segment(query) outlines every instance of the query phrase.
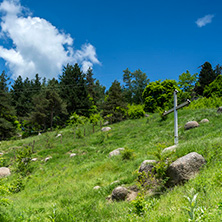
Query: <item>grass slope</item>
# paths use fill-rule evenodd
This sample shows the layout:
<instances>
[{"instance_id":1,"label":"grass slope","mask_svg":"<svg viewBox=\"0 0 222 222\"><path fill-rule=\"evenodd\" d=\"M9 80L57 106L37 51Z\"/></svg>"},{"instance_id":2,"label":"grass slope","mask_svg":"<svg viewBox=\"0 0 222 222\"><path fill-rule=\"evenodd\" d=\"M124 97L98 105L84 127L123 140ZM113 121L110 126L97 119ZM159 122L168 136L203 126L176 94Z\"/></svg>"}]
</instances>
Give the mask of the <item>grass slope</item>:
<instances>
[{"instance_id":1,"label":"grass slope","mask_svg":"<svg viewBox=\"0 0 222 222\"><path fill-rule=\"evenodd\" d=\"M35 141L35 153L31 156L39 158L37 162L32 162L33 172L24 179L25 189L18 193L9 195L10 205L0 207L0 220L5 221L77 221L182 221L188 221L189 215L185 208L190 206L184 195L188 195L191 189L198 193L196 211L196 221L222 221L222 212L221 208L222 196L222 175L221 171L222 165L222 115L217 114L215 109L194 110L179 110L179 147L173 157L175 159L194 151L204 156L207 163L197 176L182 186L178 186L173 189L167 191L158 197L146 197L144 203L147 209L143 216L138 216L132 213L134 205L128 202L109 202L105 199L117 185L124 185L129 186L135 184L137 176L136 172L143 161L147 159L154 159L153 152L159 147L167 147L173 144L174 131L173 114L170 114L167 120L161 121L159 115L155 114L149 117L138 120L129 120L116 124L111 125L112 130L107 133L97 132L80 139L74 138L72 128L66 128L59 131L63 136L61 145L60 138L56 138L57 132L48 133L38 136L16 141L5 141L0 144L0 151L5 153L4 157L12 170L12 175L1 182L8 186L16 180L16 174L13 170L15 164L13 147L17 147ZM135 158L131 160L123 160L121 156L108 158L109 152L120 147L125 147L133 150ZM199 121L204 118L208 118L211 122L202 124L197 128L185 132L183 127L187 121L195 120ZM46 156L53 156L47 163L43 161ZM78 155L70 159L69 154L73 152ZM93 187L98 185L102 188L94 191ZM116 184L111 183L118 180Z\"/></svg>"}]
</instances>

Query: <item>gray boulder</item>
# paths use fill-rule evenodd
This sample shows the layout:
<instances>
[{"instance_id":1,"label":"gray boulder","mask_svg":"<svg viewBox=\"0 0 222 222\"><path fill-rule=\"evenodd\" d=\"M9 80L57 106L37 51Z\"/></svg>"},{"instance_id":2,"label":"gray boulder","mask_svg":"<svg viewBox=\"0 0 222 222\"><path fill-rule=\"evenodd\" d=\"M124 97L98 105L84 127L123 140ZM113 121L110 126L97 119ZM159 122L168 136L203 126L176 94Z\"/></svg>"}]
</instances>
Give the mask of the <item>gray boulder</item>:
<instances>
[{"instance_id":1,"label":"gray boulder","mask_svg":"<svg viewBox=\"0 0 222 222\"><path fill-rule=\"evenodd\" d=\"M196 127L200 127L199 126L198 122L194 121L190 121L186 123L184 127L185 130L188 130Z\"/></svg>"},{"instance_id":2,"label":"gray boulder","mask_svg":"<svg viewBox=\"0 0 222 222\"><path fill-rule=\"evenodd\" d=\"M116 156L121 154L121 150L122 151L126 150L123 148L120 148L116 149L109 153L109 157Z\"/></svg>"},{"instance_id":3,"label":"gray boulder","mask_svg":"<svg viewBox=\"0 0 222 222\"><path fill-rule=\"evenodd\" d=\"M206 123L210 121L207 119L203 119L199 122L202 123Z\"/></svg>"},{"instance_id":4,"label":"gray boulder","mask_svg":"<svg viewBox=\"0 0 222 222\"><path fill-rule=\"evenodd\" d=\"M111 127L104 127L100 130L103 132L107 132L111 130Z\"/></svg>"},{"instance_id":5,"label":"gray boulder","mask_svg":"<svg viewBox=\"0 0 222 222\"><path fill-rule=\"evenodd\" d=\"M5 167L0 167L0 178L3 177L9 176L11 173L9 168Z\"/></svg>"},{"instance_id":6,"label":"gray boulder","mask_svg":"<svg viewBox=\"0 0 222 222\"><path fill-rule=\"evenodd\" d=\"M169 167L167 171L167 176L170 178L169 183L169 184L173 185L177 184L182 183L192 178L197 174L199 170L206 162L202 155L199 154L195 152L192 152L178 159L172 163Z\"/></svg>"},{"instance_id":7,"label":"gray boulder","mask_svg":"<svg viewBox=\"0 0 222 222\"><path fill-rule=\"evenodd\" d=\"M144 171L145 172L147 173L152 171L153 165L158 161L154 160L147 160L143 161L139 169L139 171L140 173Z\"/></svg>"},{"instance_id":8,"label":"gray boulder","mask_svg":"<svg viewBox=\"0 0 222 222\"><path fill-rule=\"evenodd\" d=\"M222 106L218 108L217 113L221 113L222 111Z\"/></svg>"},{"instance_id":9,"label":"gray boulder","mask_svg":"<svg viewBox=\"0 0 222 222\"><path fill-rule=\"evenodd\" d=\"M128 192L128 191L125 187L119 186L115 188L112 192L112 193L111 197L113 201L118 201L125 200L127 196Z\"/></svg>"}]
</instances>

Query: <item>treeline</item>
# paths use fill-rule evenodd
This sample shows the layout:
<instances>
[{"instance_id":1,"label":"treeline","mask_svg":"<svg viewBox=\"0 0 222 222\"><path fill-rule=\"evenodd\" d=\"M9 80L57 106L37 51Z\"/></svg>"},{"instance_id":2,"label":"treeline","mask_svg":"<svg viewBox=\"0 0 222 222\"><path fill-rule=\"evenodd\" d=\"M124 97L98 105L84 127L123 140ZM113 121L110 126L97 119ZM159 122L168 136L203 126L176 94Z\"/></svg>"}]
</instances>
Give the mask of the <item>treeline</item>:
<instances>
[{"instance_id":1,"label":"treeline","mask_svg":"<svg viewBox=\"0 0 222 222\"><path fill-rule=\"evenodd\" d=\"M196 99L200 97L209 97L213 96L220 97L222 94L221 83L222 85L222 66L217 65L214 70L209 62L205 62L201 67L200 73L192 74L187 71L179 76L179 81L173 80L155 81L151 83L146 74L139 69L133 72L127 69L123 71L123 86L116 79L112 84L108 91L100 84L99 80L93 79L93 71L90 67L86 73L83 73L78 64L65 66L62 73L57 80L55 78L47 80L36 74L34 79L30 80L29 78L24 79L20 76L11 84L4 70L0 76L0 139L4 139L12 137L18 132L22 132L22 136L28 136L33 133L51 130L56 127L64 127L68 124L73 124L77 121L78 117L84 117L96 124L100 117L112 123L117 122L127 118L138 118L142 116L147 112L161 112L172 107L173 101L173 91L177 88L179 101L182 102L186 99Z\"/></svg>"}]
</instances>

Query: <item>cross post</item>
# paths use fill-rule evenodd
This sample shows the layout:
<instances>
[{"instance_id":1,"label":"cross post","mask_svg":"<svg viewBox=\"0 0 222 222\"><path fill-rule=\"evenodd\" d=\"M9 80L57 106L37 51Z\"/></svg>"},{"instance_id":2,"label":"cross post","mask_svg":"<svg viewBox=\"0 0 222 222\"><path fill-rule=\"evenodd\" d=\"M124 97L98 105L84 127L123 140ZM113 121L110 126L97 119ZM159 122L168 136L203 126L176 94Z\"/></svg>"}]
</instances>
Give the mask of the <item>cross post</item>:
<instances>
[{"instance_id":1,"label":"cross post","mask_svg":"<svg viewBox=\"0 0 222 222\"><path fill-rule=\"evenodd\" d=\"M177 105L177 94L178 92L175 88L174 93L174 108L173 108L169 110L164 112L162 115L165 116L172 112L174 112L174 144L177 145L178 143L178 114L177 110L181 108L190 104L190 100L188 99L183 103L179 105Z\"/></svg>"}]
</instances>

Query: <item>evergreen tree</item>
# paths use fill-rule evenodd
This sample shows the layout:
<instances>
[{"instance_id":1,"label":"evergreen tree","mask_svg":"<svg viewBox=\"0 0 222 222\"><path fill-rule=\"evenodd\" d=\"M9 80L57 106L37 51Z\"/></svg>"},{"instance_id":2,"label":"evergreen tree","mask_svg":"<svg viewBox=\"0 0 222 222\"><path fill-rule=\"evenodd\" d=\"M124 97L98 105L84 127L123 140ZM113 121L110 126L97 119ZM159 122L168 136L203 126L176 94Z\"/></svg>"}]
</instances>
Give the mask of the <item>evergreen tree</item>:
<instances>
[{"instance_id":1,"label":"evergreen tree","mask_svg":"<svg viewBox=\"0 0 222 222\"><path fill-rule=\"evenodd\" d=\"M62 99L66 102L67 106L67 110L69 115L75 112L79 115L89 116L89 110L91 106L91 103L90 98L88 94L86 83L85 76L80 69L79 65L75 64L74 66L67 64L67 65L68 66L64 67L63 73L60 77L60 95Z\"/></svg>"},{"instance_id":2,"label":"evergreen tree","mask_svg":"<svg viewBox=\"0 0 222 222\"><path fill-rule=\"evenodd\" d=\"M16 114L21 121L22 119L23 121L24 117L28 117L28 116L33 109L33 105L32 98L35 93L39 93L39 89L35 92L33 88L33 86L38 88L38 85L36 85L27 78L23 81L21 76L19 76L14 82L14 83L10 92L12 97L12 103L15 108L16 112Z\"/></svg>"},{"instance_id":3,"label":"evergreen tree","mask_svg":"<svg viewBox=\"0 0 222 222\"><path fill-rule=\"evenodd\" d=\"M89 68L86 74L86 85L88 92L90 96L90 97L94 99L95 97L95 90L94 85L95 85L94 83L95 79L93 77L92 68Z\"/></svg>"},{"instance_id":4,"label":"evergreen tree","mask_svg":"<svg viewBox=\"0 0 222 222\"><path fill-rule=\"evenodd\" d=\"M30 120L33 124L38 123L39 127L43 127L44 131L49 127L52 129L55 118L57 117L61 114L67 114L66 111L66 105L62 100L59 95L56 91L56 87L54 87L58 84L58 80L53 79L51 80L50 80L46 89L44 90L39 94L34 96L33 98L33 102L35 105L34 110L30 115Z\"/></svg>"},{"instance_id":5,"label":"evergreen tree","mask_svg":"<svg viewBox=\"0 0 222 222\"><path fill-rule=\"evenodd\" d=\"M112 84L108 92L107 98L106 98L104 103L102 107L103 109L102 116L110 122L113 123L121 121L126 117L126 111L127 107L125 102L120 84L116 79Z\"/></svg>"},{"instance_id":6,"label":"evergreen tree","mask_svg":"<svg viewBox=\"0 0 222 222\"><path fill-rule=\"evenodd\" d=\"M144 73L139 69L132 73L133 78L134 78L132 82L133 94L133 102L136 104L141 104L143 103L143 99L142 94L145 88L149 82L149 79L147 79L147 75Z\"/></svg>"},{"instance_id":7,"label":"evergreen tree","mask_svg":"<svg viewBox=\"0 0 222 222\"><path fill-rule=\"evenodd\" d=\"M15 132L16 130L16 119L14 110L11 104L10 103L10 99L11 101L10 95L8 91L7 82L9 79L5 73L5 71L4 70L0 76L0 139L3 139L11 137Z\"/></svg>"},{"instance_id":8,"label":"evergreen tree","mask_svg":"<svg viewBox=\"0 0 222 222\"><path fill-rule=\"evenodd\" d=\"M199 95L203 95L204 90L205 86L207 86L216 79L216 74L212 68L211 64L209 62L205 62L201 67L201 70L199 76L198 82L195 87L195 92Z\"/></svg>"},{"instance_id":9,"label":"evergreen tree","mask_svg":"<svg viewBox=\"0 0 222 222\"><path fill-rule=\"evenodd\" d=\"M101 85L99 81L100 80L96 80L94 87L94 93L95 91L94 98L95 104L97 105L100 110L100 108L105 98L105 93L106 87Z\"/></svg>"},{"instance_id":10,"label":"evergreen tree","mask_svg":"<svg viewBox=\"0 0 222 222\"><path fill-rule=\"evenodd\" d=\"M132 96L133 97L132 81L132 74L128 68L125 70L123 70L124 74L123 75L123 81L125 84L123 91L124 93L124 97L125 97L127 102L131 104L132 104L133 100Z\"/></svg>"},{"instance_id":11,"label":"evergreen tree","mask_svg":"<svg viewBox=\"0 0 222 222\"><path fill-rule=\"evenodd\" d=\"M217 64L214 70L216 77L220 75L222 75L222 66L218 64L218 66Z\"/></svg>"}]
</instances>

